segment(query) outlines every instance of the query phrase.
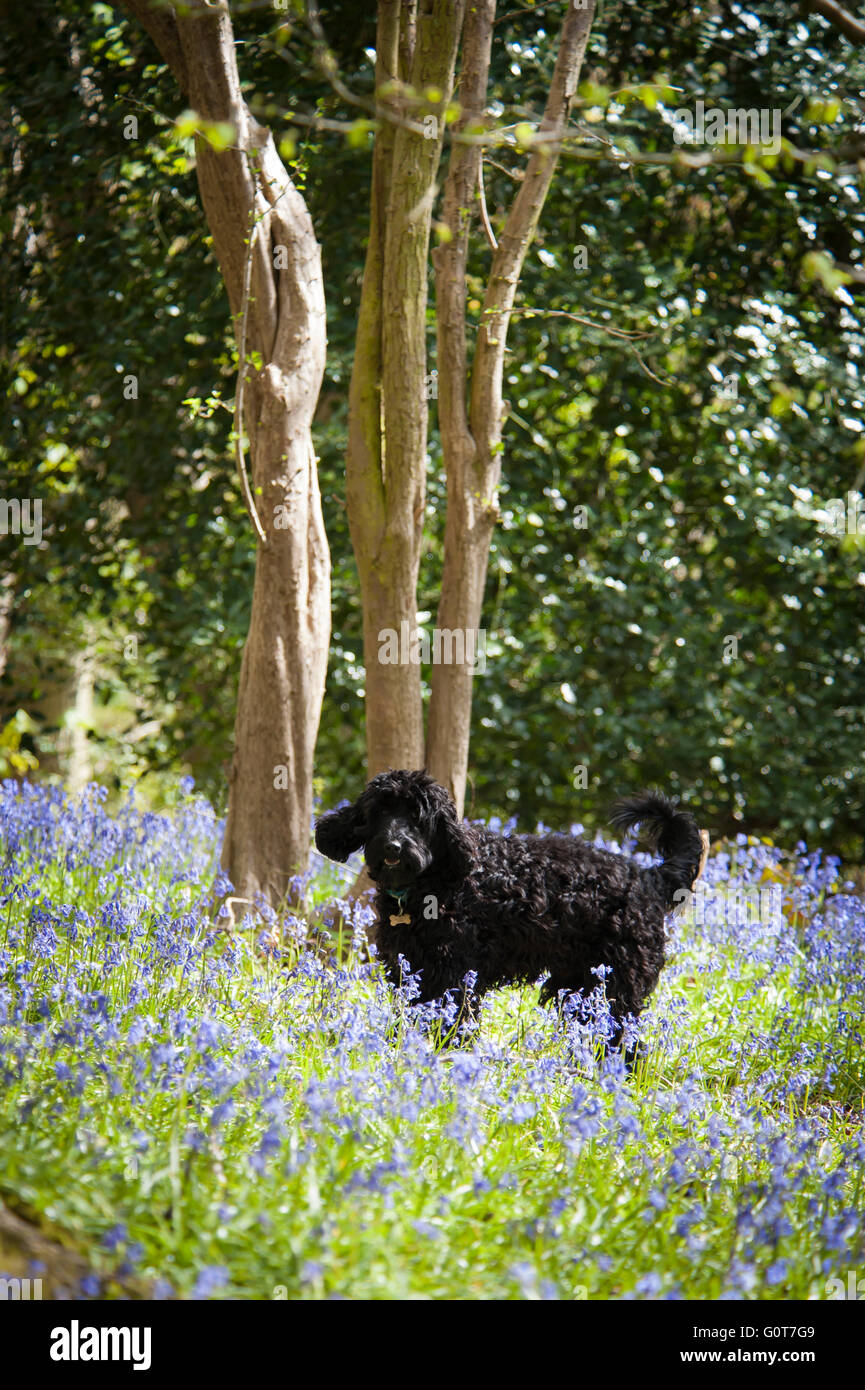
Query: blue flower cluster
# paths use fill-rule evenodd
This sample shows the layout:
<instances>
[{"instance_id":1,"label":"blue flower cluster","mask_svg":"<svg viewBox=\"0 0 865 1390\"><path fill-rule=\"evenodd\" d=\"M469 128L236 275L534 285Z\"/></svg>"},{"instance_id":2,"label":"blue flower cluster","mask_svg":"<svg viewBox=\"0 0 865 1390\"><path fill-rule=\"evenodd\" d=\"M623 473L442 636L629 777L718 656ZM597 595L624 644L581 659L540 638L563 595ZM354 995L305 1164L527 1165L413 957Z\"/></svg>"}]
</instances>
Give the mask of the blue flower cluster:
<instances>
[{"instance_id":1,"label":"blue flower cluster","mask_svg":"<svg viewBox=\"0 0 865 1390\"><path fill-rule=\"evenodd\" d=\"M560 1027L531 989L494 996L470 1047L437 1051L432 1009L408 1009L417 981L389 990L364 942L372 915L317 856L293 885L291 910L257 912L231 927L217 909L230 886L217 869L222 825L188 782L170 815L139 811L132 797L112 813L97 786L74 802L50 785L0 783L0 1190L68 1230L88 1252L93 1270L75 1296L95 1296L109 1277L147 1280L151 1296L300 1297L821 1297L829 1277L865 1269L862 1025L865 996L865 904L834 859L798 846L792 855L743 837L712 855L696 897L671 924L669 965L638 1031L645 1051L634 1075L600 1045L610 1030L602 977Z\"/></svg>"}]
</instances>

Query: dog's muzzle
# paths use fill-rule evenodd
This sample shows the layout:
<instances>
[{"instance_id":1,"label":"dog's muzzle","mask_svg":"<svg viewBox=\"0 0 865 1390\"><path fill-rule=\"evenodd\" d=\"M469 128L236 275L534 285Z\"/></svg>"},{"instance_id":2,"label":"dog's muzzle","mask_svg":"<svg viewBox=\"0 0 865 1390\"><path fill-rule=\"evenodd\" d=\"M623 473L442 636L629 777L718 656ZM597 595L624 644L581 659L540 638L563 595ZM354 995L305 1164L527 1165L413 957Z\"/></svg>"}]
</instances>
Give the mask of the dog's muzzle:
<instances>
[{"instance_id":1,"label":"dog's muzzle","mask_svg":"<svg viewBox=\"0 0 865 1390\"><path fill-rule=\"evenodd\" d=\"M389 827L370 838L365 849L365 857L368 870L372 879L381 882L385 887L398 889L409 885L430 866L432 856L426 844L403 827Z\"/></svg>"}]
</instances>

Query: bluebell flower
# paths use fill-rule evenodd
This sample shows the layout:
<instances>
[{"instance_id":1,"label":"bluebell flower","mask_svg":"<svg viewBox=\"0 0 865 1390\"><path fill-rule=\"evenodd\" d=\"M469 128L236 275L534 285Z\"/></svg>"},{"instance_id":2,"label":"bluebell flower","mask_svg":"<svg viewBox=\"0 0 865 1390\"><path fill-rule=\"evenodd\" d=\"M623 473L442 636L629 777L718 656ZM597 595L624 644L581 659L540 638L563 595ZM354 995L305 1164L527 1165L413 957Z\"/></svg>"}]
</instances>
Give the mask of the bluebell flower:
<instances>
[{"instance_id":1,"label":"bluebell flower","mask_svg":"<svg viewBox=\"0 0 865 1390\"><path fill-rule=\"evenodd\" d=\"M198 1275L191 1296L195 1300L201 1301L211 1298L216 1292L227 1284L230 1276L228 1269L223 1266L210 1266L202 1269Z\"/></svg>"},{"instance_id":2,"label":"bluebell flower","mask_svg":"<svg viewBox=\"0 0 865 1390\"><path fill-rule=\"evenodd\" d=\"M412 1225L417 1234L427 1239L437 1240L441 1238L443 1233L440 1229L428 1221L421 1219L412 1221Z\"/></svg>"},{"instance_id":3,"label":"bluebell flower","mask_svg":"<svg viewBox=\"0 0 865 1390\"><path fill-rule=\"evenodd\" d=\"M770 1264L766 1272L766 1279L769 1286L773 1287L784 1282L787 1275L788 1261L784 1259L779 1259Z\"/></svg>"},{"instance_id":4,"label":"bluebell flower","mask_svg":"<svg viewBox=\"0 0 865 1390\"><path fill-rule=\"evenodd\" d=\"M116 1251L120 1246L124 1245L128 1238L125 1226L121 1224L118 1224L113 1227L103 1236L102 1241L104 1248L110 1251Z\"/></svg>"},{"instance_id":5,"label":"bluebell flower","mask_svg":"<svg viewBox=\"0 0 865 1390\"><path fill-rule=\"evenodd\" d=\"M635 1292L639 1295L643 1297L653 1298L660 1294L663 1286L663 1282L661 1276L656 1272L651 1272L640 1277L635 1286Z\"/></svg>"}]
</instances>

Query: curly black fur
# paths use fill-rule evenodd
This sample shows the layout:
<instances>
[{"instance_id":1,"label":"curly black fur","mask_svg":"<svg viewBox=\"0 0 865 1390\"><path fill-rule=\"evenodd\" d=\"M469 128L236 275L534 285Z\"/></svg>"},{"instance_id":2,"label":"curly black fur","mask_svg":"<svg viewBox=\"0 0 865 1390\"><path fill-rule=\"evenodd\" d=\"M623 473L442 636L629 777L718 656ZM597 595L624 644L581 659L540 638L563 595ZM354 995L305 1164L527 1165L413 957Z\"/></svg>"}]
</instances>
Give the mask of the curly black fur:
<instances>
[{"instance_id":1,"label":"curly black fur","mask_svg":"<svg viewBox=\"0 0 865 1390\"><path fill-rule=\"evenodd\" d=\"M355 804L327 813L316 823L316 847L327 857L344 862L353 851L363 848L369 875L377 887L377 948L391 984L401 983L400 955L420 977L419 1002L429 1002L457 990L461 1020L475 1015L478 1000L491 988L510 983L531 983L549 971L540 996L544 1002L597 987L596 966L607 966L606 991L614 1020L638 1015L657 983L665 955L665 916L699 875L703 845L695 820L657 791L619 801L611 821L621 831L642 823L664 862L644 869L632 860L565 834L503 836L459 820L450 795L424 771L383 772L369 783Z\"/></svg>"}]
</instances>

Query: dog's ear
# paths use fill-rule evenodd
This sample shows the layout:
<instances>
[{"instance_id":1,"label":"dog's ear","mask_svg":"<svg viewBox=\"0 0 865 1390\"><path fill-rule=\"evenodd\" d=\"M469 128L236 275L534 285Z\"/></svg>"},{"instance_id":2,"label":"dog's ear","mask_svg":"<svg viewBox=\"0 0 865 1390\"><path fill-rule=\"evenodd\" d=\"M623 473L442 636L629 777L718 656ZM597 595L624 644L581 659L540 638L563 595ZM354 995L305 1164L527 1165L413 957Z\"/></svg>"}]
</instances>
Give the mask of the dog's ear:
<instances>
[{"instance_id":1,"label":"dog's ear","mask_svg":"<svg viewBox=\"0 0 865 1390\"><path fill-rule=\"evenodd\" d=\"M345 862L351 853L361 848L364 842L364 820L357 802L327 813L316 822L315 831L315 841L317 849L327 858L340 862Z\"/></svg>"},{"instance_id":2,"label":"dog's ear","mask_svg":"<svg viewBox=\"0 0 865 1390\"><path fill-rule=\"evenodd\" d=\"M475 857L471 831L458 817L455 805L444 788L439 788L440 794L436 799L434 814L434 855L436 871L444 881L457 882L465 878L471 869Z\"/></svg>"}]
</instances>

